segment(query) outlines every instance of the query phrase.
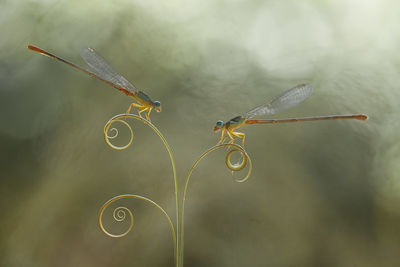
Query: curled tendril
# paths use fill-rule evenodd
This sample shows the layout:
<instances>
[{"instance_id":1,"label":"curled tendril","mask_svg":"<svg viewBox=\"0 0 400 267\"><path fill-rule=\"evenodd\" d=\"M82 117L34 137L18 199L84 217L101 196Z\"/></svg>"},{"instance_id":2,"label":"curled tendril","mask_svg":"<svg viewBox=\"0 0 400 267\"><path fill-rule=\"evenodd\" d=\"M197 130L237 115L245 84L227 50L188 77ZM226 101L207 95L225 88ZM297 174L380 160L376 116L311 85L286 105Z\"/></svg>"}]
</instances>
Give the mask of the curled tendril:
<instances>
[{"instance_id":1,"label":"curled tendril","mask_svg":"<svg viewBox=\"0 0 400 267\"><path fill-rule=\"evenodd\" d=\"M228 152L225 158L225 162L227 167L233 172L243 170L248 164L249 168L246 176L240 179L235 179L236 182L245 182L250 176L252 169L252 164L250 158L245 150L241 146L234 144L224 143L226 144L217 145L209 149L200 156L195 162L191 168L188 174L186 182L184 191L186 191L186 188L190 177L194 169L200 161L202 159L211 152L218 149L223 148L232 148L232 150ZM241 154L241 162L234 164L231 161L231 157L234 153L238 153L237 152Z\"/></svg>"},{"instance_id":2,"label":"curled tendril","mask_svg":"<svg viewBox=\"0 0 400 267\"><path fill-rule=\"evenodd\" d=\"M112 129L109 129L109 131L115 131L115 134L112 136L111 136L107 134L106 137L108 139L113 139L117 137L119 133L118 129L114 128L110 128Z\"/></svg>"},{"instance_id":3,"label":"curled tendril","mask_svg":"<svg viewBox=\"0 0 400 267\"><path fill-rule=\"evenodd\" d=\"M129 232L133 225L133 215L131 211L128 208L124 207L117 207L113 212L113 217L116 221L120 222L125 220L126 216L126 212L124 211L127 211L131 218L131 224L130 228L128 232Z\"/></svg>"},{"instance_id":4,"label":"curled tendril","mask_svg":"<svg viewBox=\"0 0 400 267\"><path fill-rule=\"evenodd\" d=\"M179 253L180 257L183 257L184 237L184 204L189 180L193 171L200 161L211 152L218 149L223 148L232 148L232 150L227 153L225 160L226 165L232 172L239 171L245 168L248 163L248 171L246 176L240 179L233 179L237 182L244 182L249 179L252 169L252 165L251 160L246 151L241 146L234 144L224 143L226 144L215 145L217 146L212 147L202 154L194 163L189 171L187 176L183 193L182 208L182 217L181 233L180 238L181 250ZM241 153L242 157L242 161L238 163L234 164L231 163L231 155L236 152ZM183 263L183 258L179 260Z\"/></svg>"},{"instance_id":5,"label":"curled tendril","mask_svg":"<svg viewBox=\"0 0 400 267\"><path fill-rule=\"evenodd\" d=\"M120 195L112 198L105 203L101 208L99 212L98 220L100 228L102 232L111 237L115 237L116 238L125 236L132 230L133 226L134 219L133 214L128 208L124 207L118 207L114 209L113 213L113 217L116 221L121 222L125 220L127 214L129 214L130 222L128 229L124 232L120 234L113 234L106 230L103 224L103 216L104 212L108 206L118 200L128 198L132 198L139 199L143 200L159 209L167 220L169 224L171 232L173 239L175 260L176 258L176 237L174 227L172 222L169 216L163 208L155 202L148 198L138 195L127 194L125 195Z\"/></svg>"},{"instance_id":6,"label":"curled tendril","mask_svg":"<svg viewBox=\"0 0 400 267\"><path fill-rule=\"evenodd\" d=\"M249 159L247 154L240 150L234 149L230 151L229 151L226 156L225 162L228 168L233 171L239 171L245 168L247 164L248 159ZM231 157L233 153L234 153L237 152L241 153L242 158L241 156L242 161L240 163L232 164L230 160ZM248 177L248 175L246 178L247 181ZM238 180L242 182L244 181L240 180Z\"/></svg>"},{"instance_id":7,"label":"curled tendril","mask_svg":"<svg viewBox=\"0 0 400 267\"><path fill-rule=\"evenodd\" d=\"M99 218L99 225L102 231L107 235L111 237L116 237L114 238L122 237L126 235L132 230L133 226L134 218L132 213L128 208L124 207L118 207L114 209L113 213L113 217L117 222L121 222L125 220L126 218L126 213L128 213L130 218L130 223L128 229L124 232L120 234L113 234L107 231L104 227L102 221L102 216L104 212L108 205L117 200L117 199L113 198L104 204L100 211ZM121 198L116 197L119 199Z\"/></svg>"},{"instance_id":8,"label":"curled tendril","mask_svg":"<svg viewBox=\"0 0 400 267\"><path fill-rule=\"evenodd\" d=\"M107 144L108 145L112 148L116 150L123 150L127 148L132 144L134 137L133 131L132 128L126 121L113 117L113 118L109 120L106 124L104 128L104 137ZM126 145L122 146L118 146L111 143L110 140L115 138L118 136L119 132L117 128L111 128L110 130L110 126L115 122L119 122L123 124L129 129L130 133L130 139L128 143ZM109 135L108 133L112 131L114 131L114 135Z\"/></svg>"}]
</instances>

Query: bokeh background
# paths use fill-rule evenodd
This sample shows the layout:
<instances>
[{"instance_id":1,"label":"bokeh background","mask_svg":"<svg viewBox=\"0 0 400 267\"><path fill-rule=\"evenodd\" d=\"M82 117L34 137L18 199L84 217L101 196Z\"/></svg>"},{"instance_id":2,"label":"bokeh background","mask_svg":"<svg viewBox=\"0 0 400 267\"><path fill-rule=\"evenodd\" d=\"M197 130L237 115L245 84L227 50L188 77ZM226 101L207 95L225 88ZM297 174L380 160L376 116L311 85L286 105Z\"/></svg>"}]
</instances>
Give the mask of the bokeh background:
<instances>
[{"instance_id":1,"label":"bokeh background","mask_svg":"<svg viewBox=\"0 0 400 267\"><path fill-rule=\"evenodd\" d=\"M166 1L139 0L93 1L27 1L0 0L0 144L1 148L0 209L0 266L173 266L173 248L168 225L158 210L138 201L121 201L135 213L134 231L120 240L107 237L98 229L97 216L101 205L110 198L125 193L140 194L156 201L175 219L175 204L171 167L167 152L158 138L147 126L132 121L135 133L134 145L124 151L115 151L105 145L102 128L109 118L126 110L132 100L113 88L63 64L29 51L26 45L34 44L80 65L85 65L79 54L83 46L93 47L129 80L163 105L162 113L152 113L152 121L162 132L173 149L181 189L188 169L199 155L217 142L218 136L211 131L217 119L227 120L267 101L279 93L300 83L310 82L315 89L314 95L296 108L283 112L279 117L358 113L369 114L369 121L333 121L248 127L242 129L247 135L246 148L253 161L253 174L245 184L235 183L224 163L225 151L215 152L205 159L194 172L189 188L185 214L185 266L400 266L400 152L399 139L400 33L399 2L395 0L247 1L242 0ZM122 231L122 226L113 225L109 213L105 219L112 232ZM121 138L127 138L122 128Z\"/></svg>"}]
</instances>

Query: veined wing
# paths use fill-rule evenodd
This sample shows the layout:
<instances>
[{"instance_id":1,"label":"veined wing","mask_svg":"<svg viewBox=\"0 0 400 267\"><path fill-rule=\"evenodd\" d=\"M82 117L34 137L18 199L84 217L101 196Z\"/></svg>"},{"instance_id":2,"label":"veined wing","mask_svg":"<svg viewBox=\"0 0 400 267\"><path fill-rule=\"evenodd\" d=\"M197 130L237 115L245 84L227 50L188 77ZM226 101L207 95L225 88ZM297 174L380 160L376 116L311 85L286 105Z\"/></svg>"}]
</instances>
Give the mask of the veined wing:
<instances>
[{"instance_id":1,"label":"veined wing","mask_svg":"<svg viewBox=\"0 0 400 267\"><path fill-rule=\"evenodd\" d=\"M284 92L284 93L277 97L267 104L259 106L253 109L246 113L245 118L251 118L255 116L269 114L275 114L279 112L290 108L295 106L303 101L309 97L312 93L313 89L310 84L301 84L293 88Z\"/></svg>"},{"instance_id":2,"label":"veined wing","mask_svg":"<svg viewBox=\"0 0 400 267\"><path fill-rule=\"evenodd\" d=\"M81 52L81 56L87 64L94 72L96 74L100 77L120 87L124 88L133 93L137 91L137 88L115 70L107 61L92 48L84 48Z\"/></svg>"}]
</instances>

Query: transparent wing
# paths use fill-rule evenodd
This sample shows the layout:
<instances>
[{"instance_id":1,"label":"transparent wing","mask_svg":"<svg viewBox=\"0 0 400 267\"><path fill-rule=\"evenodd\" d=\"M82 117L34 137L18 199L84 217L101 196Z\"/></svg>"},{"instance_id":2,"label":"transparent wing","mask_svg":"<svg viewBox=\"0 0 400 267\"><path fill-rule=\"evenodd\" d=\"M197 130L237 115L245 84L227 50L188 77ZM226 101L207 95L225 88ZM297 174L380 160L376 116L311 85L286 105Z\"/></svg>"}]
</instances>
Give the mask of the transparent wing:
<instances>
[{"instance_id":1,"label":"transparent wing","mask_svg":"<svg viewBox=\"0 0 400 267\"><path fill-rule=\"evenodd\" d=\"M255 116L263 115L268 114L275 114L279 112L290 108L295 106L303 101L309 97L312 93L313 89L310 84L301 84L289 90L277 97L267 104L259 106L253 109L246 113L245 118L251 118Z\"/></svg>"},{"instance_id":2,"label":"transparent wing","mask_svg":"<svg viewBox=\"0 0 400 267\"><path fill-rule=\"evenodd\" d=\"M133 93L137 91L137 88L121 75L101 56L92 48L84 48L81 52L81 56L87 64L94 72L96 74L102 78L112 83L124 88Z\"/></svg>"}]
</instances>

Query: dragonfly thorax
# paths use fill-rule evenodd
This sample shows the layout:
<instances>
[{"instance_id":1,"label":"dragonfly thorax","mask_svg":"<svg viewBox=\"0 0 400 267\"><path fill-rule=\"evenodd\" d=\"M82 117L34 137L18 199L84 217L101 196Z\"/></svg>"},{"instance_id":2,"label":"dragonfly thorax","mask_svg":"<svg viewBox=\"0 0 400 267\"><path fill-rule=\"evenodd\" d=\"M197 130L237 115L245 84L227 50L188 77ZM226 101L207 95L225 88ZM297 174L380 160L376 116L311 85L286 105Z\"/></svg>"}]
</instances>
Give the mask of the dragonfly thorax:
<instances>
[{"instance_id":1,"label":"dragonfly thorax","mask_svg":"<svg viewBox=\"0 0 400 267\"><path fill-rule=\"evenodd\" d=\"M233 118L232 119L225 123L225 127L228 129L233 129L239 127L244 123L245 119L246 118L242 116L238 116Z\"/></svg>"}]
</instances>

